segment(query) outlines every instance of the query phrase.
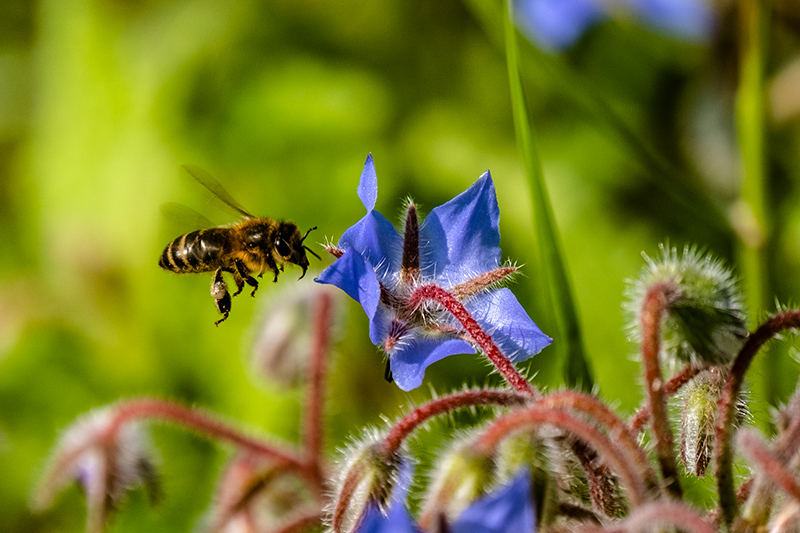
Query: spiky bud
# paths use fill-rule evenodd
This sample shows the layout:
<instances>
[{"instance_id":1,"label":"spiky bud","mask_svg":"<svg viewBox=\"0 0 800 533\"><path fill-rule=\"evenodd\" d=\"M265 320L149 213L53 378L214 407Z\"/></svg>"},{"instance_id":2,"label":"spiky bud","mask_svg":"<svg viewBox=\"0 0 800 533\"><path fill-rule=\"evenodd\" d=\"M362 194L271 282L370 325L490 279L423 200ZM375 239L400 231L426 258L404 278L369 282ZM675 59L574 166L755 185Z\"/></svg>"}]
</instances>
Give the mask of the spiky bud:
<instances>
[{"instance_id":1,"label":"spiky bud","mask_svg":"<svg viewBox=\"0 0 800 533\"><path fill-rule=\"evenodd\" d=\"M639 341L638 333L639 316L648 288L658 283L668 283L671 289L662 328L662 352L676 362L725 364L731 361L742 346L748 334L742 296L736 279L731 270L725 267L721 261L703 253L694 247L684 247L682 255L678 254L677 249L660 245L661 257L654 259L644 256L647 263L641 274L628 291L628 301L625 306L633 319L631 330L635 341Z\"/></svg>"}]
</instances>

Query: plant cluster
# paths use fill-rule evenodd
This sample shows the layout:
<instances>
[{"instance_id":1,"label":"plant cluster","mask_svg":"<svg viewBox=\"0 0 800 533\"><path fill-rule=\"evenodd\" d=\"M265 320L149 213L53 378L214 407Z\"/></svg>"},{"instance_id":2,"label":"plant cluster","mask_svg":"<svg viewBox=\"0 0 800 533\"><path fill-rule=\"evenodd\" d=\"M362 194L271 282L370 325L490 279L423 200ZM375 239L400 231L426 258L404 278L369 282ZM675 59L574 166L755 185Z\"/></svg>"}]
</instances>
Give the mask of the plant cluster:
<instances>
[{"instance_id":1,"label":"plant cluster","mask_svg":"<svg viewBox=\"0 0 800 533\"><path fill-rule=\"evenodd\" d=\"M646 401L628 421L594 395L574 390L541 391L514 366L553 343L532 321L506 284L518 268L502 261L499 246L499 211L490 174L486 172L466 191L421 218L413 201L407 203L401 232L376 210L377 179L371 155L362 173L357 192L368 213L327 249L337 259L316 280L339 288L361 304L369 320L370 340L384 352L388 361L386 376L406 391L422 384L426 367L447 355L480 352L506 380L507 387L458 390L417 406L382 429L367 431L333 463L324 456L325 385L335 308L331 291L320 285L279 313L278 325L271 325L275 349L266 368L290 368L288 379L299 382L297 365L274 364L305 345L307 402L301 446L291 447L253 436L203 410L151 398L127 400L86 416L63 435L37 493L37 504L45 507L66 483L76 480L86 493L89 533L104 531L111 511L132 487L142 485L156 492L155 469L144 425L150 420L174 423L235 448L219 484L207 525L210 531L285 533L324 529L337 533L633 531L676 529L692 532L735 531L800 531L800 394L796 393L776 418L777 434L770 442L745 425L744 381L749 366L763 344L785 330L800 328L800 311L781 310L750 333L736 279L722 263L696 250L662 247L661 256L647 259L640 278L631 285L627 307L641 358ZM492 409L486 423L461 433L439 457L424 491L410 489L420 476L407 442L417 429L435 417L480 406ZM701 509L686 498L685 479L714 475L718 499L712 509ZM746 480L734 475L734 453L740 452L750 472ZM306 334L296 329L306 316L310 342L292 344ZM671 421L670 403L680 415Z\"/></svg>"}]
</instances>

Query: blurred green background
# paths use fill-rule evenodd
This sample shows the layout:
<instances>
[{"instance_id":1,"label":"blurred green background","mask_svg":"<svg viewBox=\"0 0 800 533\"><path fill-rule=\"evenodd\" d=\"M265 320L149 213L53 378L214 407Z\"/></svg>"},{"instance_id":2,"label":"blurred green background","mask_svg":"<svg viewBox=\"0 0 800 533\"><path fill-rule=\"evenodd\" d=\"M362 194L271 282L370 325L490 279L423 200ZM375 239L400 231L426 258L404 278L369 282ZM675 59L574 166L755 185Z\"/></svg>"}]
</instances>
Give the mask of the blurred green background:
<instances>
[{"instance_id":1,"label":"blurred green background","mask_svg":"<svg viewBox=\"0 0 800 533\"><path fill-rule=\"evenodd\" d=\"M157 258L166 243L186 230L161 216L160 205L174 200L203 211L179 172L180 164L198 164L212 173L252 212L320 228L310 240L336 239L365 212L354 191L367 153L374 154L379 180L378 209L391 219L410 195L427 211L466 189L486 168L491 170L499 196L503 256L531 269L532 227L528 189L514 137L499 4L491 1L381 2L294 0L218 2L207 0L5 0L0 9L0 531L81 531L85 507L78 489L69 489L43 514L29 511L30 493L61 430L82 413L122 398L148 394L201 406L289 441L297 441L303 394L254 381L247 359L265 304L300 273L290 266L277 285L265 282L256 298L235 298L230 320L216 328L208 275L177 276L158 269ZM624 17L596 26L566 53L547 55L521 40L522 69L548 185L598 391L628 416L641 401L636 347L627 341L622 303L626 279L635 277L643 264L640 252L656 255L658 242L702 245L736 266L742 239L730 228L740 217L741 166L734 117L738 72L738 14L719 3L719 27L710 42L689 44L657 34ZM765 63L766 209L762 303L753 309L755 319L774 309L773 299L796 302L800 281L800 101L800 12L792 1L773 3ZM110 531L187 531L201 522L227 451L172 427L154 428L166 497L152 509L141 491L133 492ZM328 410L331 452L361 428L431 395L428 386L407 395L382 379L384 362L367 337L367 320L355 302L342 300L348 316L336 349ZM463 355L431 366L426 381L438 392L498 380L478 358ZM772 349L772 399L786 399L798 372L784 345ZM522 275L511 288L546 333L547 313L537 308L533 279ZM548 348L530 363L543 387L559 387L560 367ZM325 256L300 283L307 284L331 259ZM215 223L233 221L217 213Z\"/></svg>"}]
</instances>

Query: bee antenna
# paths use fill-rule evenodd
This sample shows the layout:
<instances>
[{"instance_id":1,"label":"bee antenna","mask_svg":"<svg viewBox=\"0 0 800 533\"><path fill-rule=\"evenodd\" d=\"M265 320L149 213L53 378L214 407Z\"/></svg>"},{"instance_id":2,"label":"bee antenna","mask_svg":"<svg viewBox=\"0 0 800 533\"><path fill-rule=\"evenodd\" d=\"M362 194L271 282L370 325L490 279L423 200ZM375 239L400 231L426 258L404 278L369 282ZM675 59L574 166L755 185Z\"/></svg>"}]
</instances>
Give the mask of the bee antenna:
<instances>
[{"instance_id":1,"label":"bee antenna","mask_svg":"<svg viewBox=\"0 0 800 533\"><path fill-rule=\"evenodd\" d=\"M302 238L301 241L302 242L305 240L308 235L312 230L316 230L317 229L316 225L308 230L307 231Z\"/></svg>"},{"instance_id":2,"label":"bee antenna","mask_svg":"<svg viewBox=\"0 0 800 533\"><path fill-rule=\"evenodd\" d=\"M321 260L321 257L318 255L312 250L306 246L304 244L303 248L319 260Z\"/></svg>"}]
</instances>

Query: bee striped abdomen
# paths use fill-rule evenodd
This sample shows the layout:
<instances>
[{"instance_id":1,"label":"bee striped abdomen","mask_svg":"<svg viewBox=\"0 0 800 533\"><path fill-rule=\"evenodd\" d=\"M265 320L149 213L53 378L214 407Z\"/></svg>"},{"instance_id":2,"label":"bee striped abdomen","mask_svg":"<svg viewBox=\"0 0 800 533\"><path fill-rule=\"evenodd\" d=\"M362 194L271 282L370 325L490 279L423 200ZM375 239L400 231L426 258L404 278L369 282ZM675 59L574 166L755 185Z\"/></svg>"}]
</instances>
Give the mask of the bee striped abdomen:
<instances>
[{"instance_id":1,"label":"bee striped abdomen","mask_svg":"<svg viewBox=\"0 0 800 533\"><path fill-rule=\"evenodd\" d=\"M188 273L203 272L213 270L221 266L221 259L223 255L226 241L223 232L227 231L227 228L215 228L208 230L199 230L180 236L168 244L163 251L159 260L159 265L163 268L178 273Z\"/></svg>"}]
</instances>

